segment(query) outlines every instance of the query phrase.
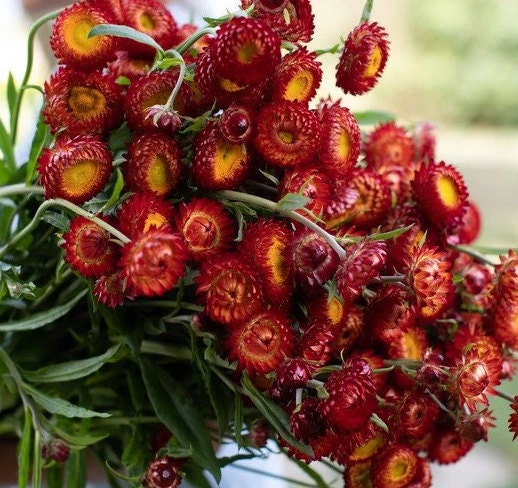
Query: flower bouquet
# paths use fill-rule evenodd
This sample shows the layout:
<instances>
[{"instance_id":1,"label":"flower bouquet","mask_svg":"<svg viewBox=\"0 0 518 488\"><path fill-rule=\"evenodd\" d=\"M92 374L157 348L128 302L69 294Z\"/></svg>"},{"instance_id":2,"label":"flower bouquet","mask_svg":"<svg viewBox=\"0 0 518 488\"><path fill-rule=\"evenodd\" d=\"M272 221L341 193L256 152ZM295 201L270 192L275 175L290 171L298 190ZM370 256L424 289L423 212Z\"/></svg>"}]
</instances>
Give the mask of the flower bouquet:
<instances>
[{"instance_id":1,"label":"flower bouquet","mask_svg":"<svg viewBox=\"0 0 518 488\"><path fill-rule=\"evenodd\" d=\"M83 0L41 19L30 32L27 74L20 86L8 79L9 124L0 124L0 170L0 436L18 439L18 486L86 486L88 457L101 465L111 486L177 487L183 480L199 488L220 482L224 466L247 459L283 453L320 487L327 486L316 468L320 461L333 469L340 484L347 487L411 488L432 486L430 463L449 464L461 459L478 441L485 440L494 422L487 396L504 394L496 387L514 374L518 336L518 254L511 250L486 256L471 246L480 228L480 215L457 168L435 157L435 137L432 124L402 124L390 113L350 111L346 99L315 99L323 76L320 56L337 56L336 83L348 97L371 91L385 68L389 52L388 33L371 19L372 1L367 1L358 25L335 46L317 51L308 48L315 26L310 0L242 0L233 13L205 20L205 26L181 25L159 0ZM17 163L14 153L23 96L29 88L42 92L43 104L27 161ZM50 44L58 65L42 87L29 85L34 32L51 20ZM518 400L511 397L510 431L518 434ZM238 446L237 455L220 456L218 447L229 442Z\"/></svg>"}]
</instances>

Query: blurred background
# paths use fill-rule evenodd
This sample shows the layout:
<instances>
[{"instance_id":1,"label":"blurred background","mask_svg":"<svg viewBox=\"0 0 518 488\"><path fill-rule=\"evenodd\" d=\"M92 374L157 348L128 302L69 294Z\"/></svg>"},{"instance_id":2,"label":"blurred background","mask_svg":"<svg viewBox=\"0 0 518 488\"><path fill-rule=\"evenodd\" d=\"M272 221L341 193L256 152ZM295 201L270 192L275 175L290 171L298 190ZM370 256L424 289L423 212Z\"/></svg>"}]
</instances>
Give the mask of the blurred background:
<instances>
[{"instance_id":1,"label":"blurred background","mask_svg":"<svg viewBox=\"0 0 518 488\"><path fill-rule=\"evenodd\" d=\"M516 26L518 2L495 0L438 0L423 2L408 0L377 0L370 19L386 27L391 40L391 51L385 73L374 90L361 97L344 96L334 85L335 56L325 55L321 58L326 74L320 93L342 99L344 104L353 110L382 110L395 113L402 123L429 121L437 127L437 158L457 167L464 176L471 198L481 209L483 224L478 244L503 248L518 247L518 207L516 200L518 185L518 30ZM456 465L434 469L434 488L481 488L518 488L518 442L513 444L506 425L510 409L505 401L495 398L490 405L499 421L497 428L492 430L487 444L480 443L466 458ZM70 3L63 0L2 0L2 14L0 18L0 42L3 47L0 62L0 115L6 123L5 91L8 72L20 83L25 69L27 33L32 22L42 14ZM331 47L346 35L360 20L364 0L324 0L313 2L317 28L312 47ZM226 9L235 10L238 0L176 0L168 2L179 23L193 20L199 22L202 16L221 16ZM43 29L39 36L31 84L42 84L54 67L49 51L47 39L50 30ZM34 121L41 102L41 95L32 90L26 100L24 123L18 153L22 161L34 127ZM289 484L258 478L234 468L235 473L223 481L225 486L243 486L250 481L259 486L285 487ZM264 466L258 461L252 468L294 475L288 467L277 461ZM518 393L518 382L503 385L502 389L512 395Z\"/></svg>"}]
</instances>

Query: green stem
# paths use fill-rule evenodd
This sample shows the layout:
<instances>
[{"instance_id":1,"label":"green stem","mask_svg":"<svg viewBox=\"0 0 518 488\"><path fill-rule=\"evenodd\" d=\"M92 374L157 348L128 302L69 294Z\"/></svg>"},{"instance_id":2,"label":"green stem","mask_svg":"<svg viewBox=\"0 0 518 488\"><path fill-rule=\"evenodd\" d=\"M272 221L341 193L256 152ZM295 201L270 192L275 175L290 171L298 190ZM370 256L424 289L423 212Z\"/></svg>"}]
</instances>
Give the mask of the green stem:
<instances>
[{"instance_id":1,"label":"green stem","mask_svg":"<svg viewBox=\"0 0 518 488\"><path fill-rule=\"evenodd\" d=\"M77 214L89 219L111 234L124 244L130 242L129 238L115 228L89 212L74 204L64 199L56 198L58 199L53 199L47 200L41 204L30 223L25 227L0 249L0 259L4 256L8 249L19 242L37 226L44 212L50 207L57 206L65 208Z\"/></svg>"},{"instance_id":2,"label":"green stem","mask_svg":"<svg viewBox=\"0 0 518 488\"><path fill-rule=\"evenodd\" d=\"M496 396L497 396L509 402L510 403L516 403L515 398L512 396L504 392L497 390L495 390L496 394L495 392Z\"/></svg>"},{"instance_id":3,"label":"green stem","mask_svg":"<svg viewBox=\"0 0 518 488\"><path fill-rule=\"evenodd\" d=\"M5 186L0 188L0 198L11 195L22 194L28 194L32 193L42 195L44 194L44 188L38 185L27 186L25 183L20 183L18 184L14 184Z\"/></svg>"},{"instance_id":4,"label":"green stem","mask_svg":"<svg viewBox=\"0 0 518 488\"><path fill-rule=\"evenodd\" d=\"M182 55L186 53L197 41L206 35L215 35L217 29L210 27L206 27L197 31L186 39L180 44L176 47L175 51Z\"/></svg>"},{"instance_id":5,"label":"green stem","mask_svg":"<svg viewBox=\"0 0 518 488\"><path fill-rule=\"evenodd\" d=\"M13 145L15 144L17 136L18 124L22 100L29 79L32 71L34 55L34 40L38 29L49 21L57 17L57 16L61 10L58 10L45 15L36 21L31 27L28 36L26 69L18 95L15 100L13 110L11 116L11 140Z\"/></svg>"},{"instance_id":6,"label":"green stem","mask_svg":"<svg viewBox=\"0 0 518 488\"><path fill-rule=\"evenodd\" d=\"M462 245L452 245L451 248L458 251L468 255L469 256L482 263L487 265L494 266L495 263L482 254L476 251L468 246Z\"/></svg>"},{"instance_id":7,"label":"green stem","mask_svg":"<svg viewBox=\"0 0 518 488\"><path fill-rule=\"evenodd\" d=\"M367 0L364 7L360 21L361 23L369 21L373 6L374 1L372 0Z\"/></svg>"},{"instance_id":8,"label":"green stem","mask_svg":"<svg viewBox=\"0 0 518 488\"><path fill-rule=\"evenodd\" d=\"M258 196L231 190L223 190L216 193L221 197L221 198L251 204L277 213L300 223L312 230L325 240L333 249L338 255L340 259L344 258L346 254L345 250L340 245L334 237L308 218L292 210L285 210L279 207L276 202Z\"/></svg>"}]
</instances>

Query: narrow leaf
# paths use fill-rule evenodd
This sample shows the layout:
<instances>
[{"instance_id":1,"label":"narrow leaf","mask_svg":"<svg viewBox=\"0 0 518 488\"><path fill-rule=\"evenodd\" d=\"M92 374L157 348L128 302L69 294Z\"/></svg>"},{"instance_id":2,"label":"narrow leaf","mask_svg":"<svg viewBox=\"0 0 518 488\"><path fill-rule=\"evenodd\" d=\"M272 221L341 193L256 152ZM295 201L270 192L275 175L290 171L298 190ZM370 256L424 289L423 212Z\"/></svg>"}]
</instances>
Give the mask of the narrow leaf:
<instances>
[{"instance_id":1,"label":"narrow leaf","mask_svg":"<svg viewBox=\"0 0 518 488\"><path fill-rule=\"evenodd\" d=\"M211 439L202 414L192 398L182 385L160 368L141 357L140 366L145 386L152 405L158 417L173 433L183 447L192 448L194 461L209 470L219 484L221 477L221 471L211 443Z\"/></svg>"},{"instance_id":2,"label":"narrow leaf","mask_svg":"<svg viewBox=\"0 0 518 488\"><path fill-rule=\"evenodd\" d=\"M36 171L37 160L45 144L47 138L49 134L49 127L40 120L39 120L36 127L36 131L33 138L31 145L26 172L25 184L30 185L33 181L35 179Z\"/></svg>"},{"instance_id":3,"label":"narrow leaf","mask_svg":"<svg viewBox=\"0 0 518 488\"><path fill-rule=\"evenodd\" d=\"M14 78L12 73L10 72L8 77L7 86L7 98L8 106L10 114L13 114L16 102L18 96L18 92Z\"/></svg>"},{"instance_id":4,"label":"narrow leaf","mask_svg":"<svg viewBox=\"0 0 518 488\"><path fill-rule=\"evenodd\" d=\"M23 371L23 375L28 381L36 383L64 382L82 378L91 374L98 370L118 352L120 345L119 343L109 349L103 354L83 360L78 360L61 363L41 368L35 371Z\"/></svg>"},{"instance_id":5,"label":"narrow leaf","mask_svg":"<svg viewBox=\"0 0 518 488\"><path fill-rule=\"evenodd\" d=\"M128 26L111 24L99 24L91 29L87 37L92 37L102 35L110 35L130 39L143 44L150 46L162 54L165 52L162 48L153 38L146 34Z\"/></svg>"},{"instance_id":6,"label":"narrow leaf","mask_svg":"<svg viewBox=\"0 0 518 488\"><path fill-rule=\"evenodd\" d=\"M289 428L289 420L287 414L283 409L263 395L254 385L247 374L244 374L242 378L242 385L250 399L265 418L273 427L276 431L284 440L297 449L312 457L313 455L311 448L294 437Z\"/></svg>"},{"instance_id":7,"label":"narrow leaf","mask_svg":"<svg viewBox=\"0 0 518 488\"><path fill-rule=\"evenodd\" d=\"M18 446L18 486L27 486L30 469L31 450L32 430L32 423L31 414L28 408L25 409L23 431L21 440Z\"/></svg>"},{"instance_id":8,"label":"narrow leaf","mask_svg":"<svg viewBox=\"0 0 518 488\"><path fill-rule=\"evenodd\" d=\"M24 389L33 399L38 404L49 413L61 415L68 418L82 418L101 417L105 418L111 416L108 413L98 412L73 404L67 400L60 398L50 396L26 384L25 383Z\"/></svg>"},{"instance_id":9,"label":"narrow leaf","mask_svg":"<svg viewBox=\"0 0 518 488\"><path fill-rule=\"evenodd\" d=\"M277 202L276 207L279 211L286 211L284 212L296 210L304 207L309 202L309 198L299 194L293 193L287 193L282 199Z\"/></svg>"},{"instance_id":10,"label":"narrow leaf","mask_svg":"<svg viewBox=\"0 0 518 488\"><path fill-rule=\"evenodd\" d=\"M46 222L60 230L60 231L65 232L69 229L70 219L64 215L56 212L51 211L47 211L42 217L41 219Z\"/></svg>"},{"instance_id":11,"label":"narrow leaf","mask_svg":"<svg viewBox=\"0 0 518 488\"><path fill-rule=\"evenodd\" d=\"M32 483L31 488L42 488L42 466L41 443L41 436L39 430L34 430L33 451L32 476Z\"/></svg>"},{"instance_id":12,"label":"narrow leaf","mask_svg":"<svg viewBox=\"0 0 518 488\"><path fill-rule=\"evenodd\" d=\"M85 455L84 451L72 451L66 464L66 484L67 488L84 488L86 485L86 468Z\"/></svg>"},{"instance_id":13,"label":"narrow leaf","mask_svg":"<svg viewBox=\"0 0 518 488\"><path fill-rule=\"evenodd\" d=\"M55 321L65 315L84 297L88 290L83 290L75 297L65 304L32 315L26 319L0 324L0 332L21 331L25 331L37 329L54 322Z\"/></svg>"},{"instance_id":14,"label":"narrow leaf","mask_svg":"<svg viewBox=\"0 0 518 488\"><path fill-rule=\"evenodd\" d=\"M13 144L4 124L0 118L0 149L4 155L3 159L5 163L5 169L10 178L16 171L16 163ZM4 183L7 181L2 181L0 183Z\"/></svg>"}]
</instances>

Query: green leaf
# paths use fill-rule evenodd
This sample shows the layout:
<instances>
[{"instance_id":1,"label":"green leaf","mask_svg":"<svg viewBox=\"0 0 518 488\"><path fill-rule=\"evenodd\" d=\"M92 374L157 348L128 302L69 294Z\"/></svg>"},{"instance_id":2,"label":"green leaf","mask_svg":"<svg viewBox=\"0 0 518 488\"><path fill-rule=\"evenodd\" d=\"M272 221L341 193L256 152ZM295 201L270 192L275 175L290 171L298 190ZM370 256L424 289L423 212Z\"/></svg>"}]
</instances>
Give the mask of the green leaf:
<instances>
[{"instance_id":1,"label":"green leaf","mask_svg":"<svg viewBox=\"0 0 518 488\"><path fill-rule=\"evenodd\" d=\"M23 431L20 443L18 445L18 487L24 487L28 485L28 481L30 469L31 450L32 432L32 421L31 414L28 408L25 409Z\"/></svg>"},{"instance_id":2,"label":"green leaf","mask_svg":"<svg viewBox=\"0 0 518 488\"><path fill-rule=\"evenodd\" d=\"M288 417L285 411L275 403L262 394L255 386L245 372L241 380L243 387L251 400L260 412L280 436L293 447L312 457L313 453L311 448L294 437L290 430Z\"/></svg>"},{"instance_id":3,"label":"green leaf","mask_svg":"<svg viewBox=\"0 0 518 488\"><path fill-rule=\"evenodd\" d=\"M36 167L38 158L46 142L49 135L49 129L48 125L44 124L40 118L37 124L35 133L32 142L31 146L26 170L26 175L25 182L28 186L34 181L36 174Z\"/></svg>"},{"instance_id":4,"label":"green leaf","mask_svg":"<svg viewBox=\"0 0 518 488\"><path fill-rule=\"evenodd\" d=\"M40 219L44 221L55 227L61 231L66 232L69 228L70 218L60 213L55 212L51 211L47 211Z\"/></svg>"},{"instance_id":5,"label":"green leaf","mask_svg":"<svg viewBox=\"0 0 518 488\"><path fill-rule=\"evenodd\" d=\"M210 436L202 414L191 396L182 385L160 368L144 358L140 358L140 366L145 386L152 405L159 419L174 435L182 446L186 448L192 448L193 454L193 460L211 472L218 484L221 478L221 472L218 461L215 455Z\"/></svg>"},{"instance_id":6,"label":"green leaf","mask_svg":"<svg viewBox=\"0 0 518 488\"><path fill-rule=\"evenodd\" d=\"M90 430L90 434L73 434L62 429L61 429L55 425L53 427L53 432L61 438L72 446L76 448L82 448L99 443L102 440L106 438L109 434L105 433L101 433L94 435Z\"/></svg>"},{"instance_id":7,"label":"green leaf","mask_svg":"<svg viewBox=\"0 0 518 488\"><path fill-rule=\"evenodd\" d=\"M18 96L18 92L14 78L12 72L10 72L8 77L7 84L7 99L9 111L11 115L14 113L14 110Z\"/></svg>"},{"instance_id":8,"label":"green leaf","mask_svg":"<svg viewBox=\"0 0 518 488\"><path fill-rule=\"evenodd\" d=\"M98 412L73 404L67 400L60 398L50 396L24 383L23 387L27 394L31 396L35 402L39 404L43 409L52 414L61 415L68 418L81 418L102 417L104 418L112 416L109 413Z\"/></svg>"},{"instance_id":9,"label":"green leaf","mask_svg":"<svg viewBox=\"0 0 518 488\"><path fill-rule=\"evenodd\" d=\"M35 383L41 383L62 382L69 381L85 377L97 371L107 362L114 357L120 347L120 343L108 349L104 354L82 360L78 360L61 363L41 368L35 371L23 371L22 373L26 380Z\"/></svg>"},{"instance_id":10,"label":"green leaf","mask_svg":"<svg viewBox=\"0 0 518 488\"><path fill-rule=\"evenodd\" d=\"M84 451L72 451L66 463L66 484L67 488L84 488L86 485L86 468L85 455Z\"/></svg>"},{"instance_id":11,"label":"green leaf","mask_svg":"<svg viewBox=\"0 0 518 488\"><path fill-rule=\"evenodd\" d=\"M122 172L120 168L116 168L115 173L115 183L114 181L112 192L109 198L105 203L100 210L100 212L107 212L112 209L119 203L119 198L122 191L124 187L124 181Z\"/></svg>"},{"instance_id":12,"label":"green leaf","mask_svg":"<svg viewBox=\"0 0 518 488\"><path fill-rule=\"evenodd\" d=\"M209 482L205 476L203 471L203 467L191 461L188 461L182 465L182 471L184 472L184 476L189 485L198 488L212 488L212 486Z\"/></svg>"},{"instance_id":13,"label":"green leaf","mask_svg":"<svg viewBox=\"0 0 518 488\"><path fill-rule=\"evenodd\" d=\"M31 488L42 488L42 466L41 443L41 436L39 431L35 429L34 433L33 450L32 477L32 481Z\"/></svg>"},{"instance_id":14,"label":"green leaf","mask_svg":"<svg viewBox=\"0 0 518 488\"><path fill-rule=\"evenodd\" d=\"M8 180L16 171L16 162L13 144L4 124L0 118L0 149L3 154L3 160L5 165L0 172L0 184L5 184Z\"/></svg>"},{"instance_id":15,"label":"green leaf","mask_svg":"<svg viewBox=\"0 0 518 488\"><path fill-rule=\"evenodd\" d=\"M110 35L130 39L143 44L150 46L163 55L164 51L162 48L153 38L146 34L128 26L111 24L99 24L92 28L87 37L92 37L102 35Z\"/></svg>"},{"instance_id":16,"label":"green leaf","mask_svg":"<svg viewBox=\"0 0 518 488\"><path fill-rule=\"evenodd\" d=\"M147 441L141 429L134 428L131 436L125 445L121 458L122 463L125 467L129 476L137 476L145 472L147 464L149 461L149 447Z\"/></svg>"},{"instance_id":17,"label":"green leaf","mask_svg":"<svg viewBox=\"0 0 518 488\"><path fill-rule=\"evenodd\" d=\"M37 329L54 322L55 321L68 313L86 294L88 290L83 290L67 303L55 307L35 314L25 319L2 324L0 324L0 332L25 331Z\"/></svg>"},{"instance_id":18,"label":"green leaf","mask_svg":"<svg viewBox=\"0 0 518 488\"><path fill-rule=\"evenodd\" d=\"M359 124L366 125L372 125L391 121L396 119L395 115L388 112L381 111L367 110L368 111L356 112L354 114Z\"/></svg>"},{"instance_id":19,"label":"green leaf","mask_svg":"<svg viewBox=\"0 0 518 488\"><path fill-rule=\"evenodd\" d=\"M279 211L283 211L285 212L297 210L303 208L309 202L309 198L299 194L295 193L287 193L282 199L277 202L276 207Z\"/></svg>"}]
</instances>

